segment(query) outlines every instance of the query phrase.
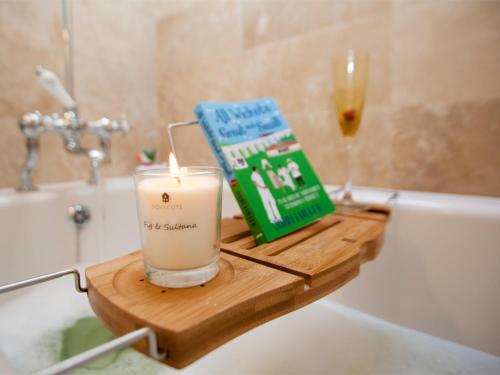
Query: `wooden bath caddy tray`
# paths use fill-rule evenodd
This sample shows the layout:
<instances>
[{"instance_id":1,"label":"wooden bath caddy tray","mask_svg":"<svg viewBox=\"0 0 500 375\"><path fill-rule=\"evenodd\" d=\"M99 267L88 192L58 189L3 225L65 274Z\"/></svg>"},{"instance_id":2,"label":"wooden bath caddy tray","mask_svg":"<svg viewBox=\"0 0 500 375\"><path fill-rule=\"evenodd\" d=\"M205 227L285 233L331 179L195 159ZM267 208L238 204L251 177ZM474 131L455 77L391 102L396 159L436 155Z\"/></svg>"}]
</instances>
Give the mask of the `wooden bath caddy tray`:
<instances>
[{"instance_id":1,"label":"wooden bath caddy tray","mask_svg":"<svg viewBox=\"0 0 500 375\"><path fill-rule=\"evenodd\" d=\"M223 219L221 227L221 249L220 272L216 277L205 285L184 289L171 289L158 287L146 281L140 251L90 267L86 271L89 300L95 313L114 334L121 335L145 326L151 327L157 335L159 348L167 351L168 355L164 362L173 367L182 368L231 339L263 323L299 308L333 291L358 275L361 264L376 257L381 246L389 211L381 207L370 212L356 213L336 213L287 236L267 244L256 246L244 220L240 218ZM147 354L146 342L140 342L135 347Z\"/></svg>"}]
</instances>

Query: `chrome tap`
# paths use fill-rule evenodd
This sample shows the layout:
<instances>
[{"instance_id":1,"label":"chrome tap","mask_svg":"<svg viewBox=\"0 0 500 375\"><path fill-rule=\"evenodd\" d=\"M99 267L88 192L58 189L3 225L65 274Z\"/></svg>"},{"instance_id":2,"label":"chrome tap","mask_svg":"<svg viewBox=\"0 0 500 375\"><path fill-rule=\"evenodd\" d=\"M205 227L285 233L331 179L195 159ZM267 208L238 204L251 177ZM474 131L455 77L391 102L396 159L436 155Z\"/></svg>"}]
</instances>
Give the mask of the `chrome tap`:
<instances>
[{"instance_id":1,"label":"chrome tap","mask_svg":"<svg viewBox=\"0 0 500 375\"><path fill-rule=\"evenodd\" d=\"M104 118L94 121L85 121L79 118L76 103L66 91L55 74L41 66L37 66L36 71L42 86L64 105L64 114L43 115L37 111L29 112L22 115L19 124L20 129L26 137L27 156L20 175L20 185L17 191L31 191L36 190L32 180L32 173L39 159L39 139L44 132L60 134L63 139L65 149L70 153L86 155L90 163L90 177L88 181L91 184L96 184L98 179L100 165L110 161L110 141L112 134L118 132L126 134L129 128L129 124L125 118L119 121ZM99 139L99 148L86 148L81 145L80 139L83 132L95 134Z\"/></svg>"},{"instance_id":2,"label":"chrome tap","mask_svg":"<svg viewBox=\"0 0 500 375\"><path fill-rule=\"evenodd\" d=\"M20 176L20 185L18 188L19 191L33 191L37 189L32 182L32 176L33 170L39 159L39 138L44 129L41 127L42 115L37 111L34 112L23 114L19 124L21 129L26 139L26 145L27 151L26 160L23 166Z\"/></svg>"}]
</instances>

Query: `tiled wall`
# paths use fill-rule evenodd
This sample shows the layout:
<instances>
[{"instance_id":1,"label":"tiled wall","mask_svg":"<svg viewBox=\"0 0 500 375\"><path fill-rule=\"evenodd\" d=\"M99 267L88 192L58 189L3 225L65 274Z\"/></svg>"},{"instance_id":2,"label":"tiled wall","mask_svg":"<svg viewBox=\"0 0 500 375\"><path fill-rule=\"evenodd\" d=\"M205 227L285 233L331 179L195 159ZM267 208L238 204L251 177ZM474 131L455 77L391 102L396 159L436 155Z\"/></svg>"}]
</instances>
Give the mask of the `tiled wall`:
<instances>
[{"instance_id":1,"label":"tiled wall","mask_svg":"<svg viewBox=\"0 0 500 375\"><path fill-rule=\"evenodd\" d=\"M332 103L331 59L336 52L352 47L367 50L371 55L370 78L366 109L356 144L354 171L354 184L410 189L500 196L500 1L433 1L342 1L300 0L180 1L109 2L83 0L75 2L75 74L77 99L84 117L119 116L126 111L135 127L127 137L113 140L113 163L104 170L107 175L130 174L134 166L133 153L146 146L160 147L163 158L168 148L164 123L193 119L192 109L197 102L204 100L237 100L271 95L276 99L325 183L341 183L344 177L343 146ZM43 0L45 23L29 3L0 2L0 43L13 52L0 55L0 145L2 149L0 186L14 186L24 147L15 122L20 112L37 108L46 111L58 110L58 106L36 85L32 72L34 63L40 62L62 72L62 55L58 31L61 23L59 3ZM43 140L41 165L35 177L37 181L52 181L87 177L85 161L65 153L58 138L46 135ZM180 161L185 164L215 163L199 129L182 129L177 135ZM28 30L19 26L19 20L26 20L33 26Z\"/></svg>"},{"instance_id":2,"label":"tiled wall","mask_svg":"<svg viewBox=\"0 0 500 375\"><path fill-rule=\"evenodd\" d=\"M112 140L112 163L103 167L106 176L130 174L136 165L134 155L136 151L149 146L158 147L160 122L157 114L155 16L156 1L129 1L123 2L91 0L73 1L74 37L74 69L75 95L81 116L85 119L93 120L103 117L120 119L125 112L132 126L128 136L115 135ZM62 9L60 0L0 0L0 109L0 186L17 186L20 170L25 154L24 140L18 128L18 119L22 113L36 109L45 114L62 111L61 105L41 88L35 77L35 64L41 64L57 73L60 78L64 79L64 46L61 35L62 25ZM83 156L71 155L65 151L60 136L53 134L42 134L40 149L40 161L34 173L34 183L39 183L89 178L88 160ZM89 145L95 144L95 139L89 136L85 141Z\"/></svg>"}]
</instances>

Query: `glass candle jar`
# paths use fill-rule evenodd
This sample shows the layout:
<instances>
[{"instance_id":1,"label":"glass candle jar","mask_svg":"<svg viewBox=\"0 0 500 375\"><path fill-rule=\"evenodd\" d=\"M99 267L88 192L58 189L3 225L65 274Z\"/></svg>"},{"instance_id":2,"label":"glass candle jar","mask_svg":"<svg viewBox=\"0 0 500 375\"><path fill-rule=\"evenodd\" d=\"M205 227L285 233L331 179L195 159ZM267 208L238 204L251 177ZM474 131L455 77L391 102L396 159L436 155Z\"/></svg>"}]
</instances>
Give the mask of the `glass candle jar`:
<instances>
[{"instance_id":1,"label":"glass candle jar","mask_svg":"<svg viewBox=\"0 0 500 375\"><path fill-rule=\"evenodd\" d=\"M178 288L189 287L205 283L217 275L219 268L221 207L222 193L222 170L214 167L183 167L173 172L168 168L139 171L135 173L135 183L138 212L146 277L153 284L164 287Z\"/></svg>"}]
</instances>

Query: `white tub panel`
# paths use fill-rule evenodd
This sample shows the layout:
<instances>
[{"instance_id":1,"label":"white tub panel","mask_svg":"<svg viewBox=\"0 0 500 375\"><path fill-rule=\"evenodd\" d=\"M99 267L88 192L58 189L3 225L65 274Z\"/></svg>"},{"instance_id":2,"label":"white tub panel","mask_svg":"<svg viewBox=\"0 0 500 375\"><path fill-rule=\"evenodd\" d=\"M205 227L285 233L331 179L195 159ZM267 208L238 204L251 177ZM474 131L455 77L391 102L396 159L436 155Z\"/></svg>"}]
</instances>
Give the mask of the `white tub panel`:
<instances>
[{"instance_id":1,"label":"white tub panel","mask_svg":"<svg viewBox=\"0 0 500 375\"><path fill-rule=\"evenodd\" d=\"M387 320L491 353L500 356L500 295L497 290L500 282L500 199L474 198L443 195L439 201L440 194L417 193L403 194L393 210L393 215L387 231L384 247L379 257L362 269L362 275L330 296L333 300Z\"/></svg>"}]
</instances>

